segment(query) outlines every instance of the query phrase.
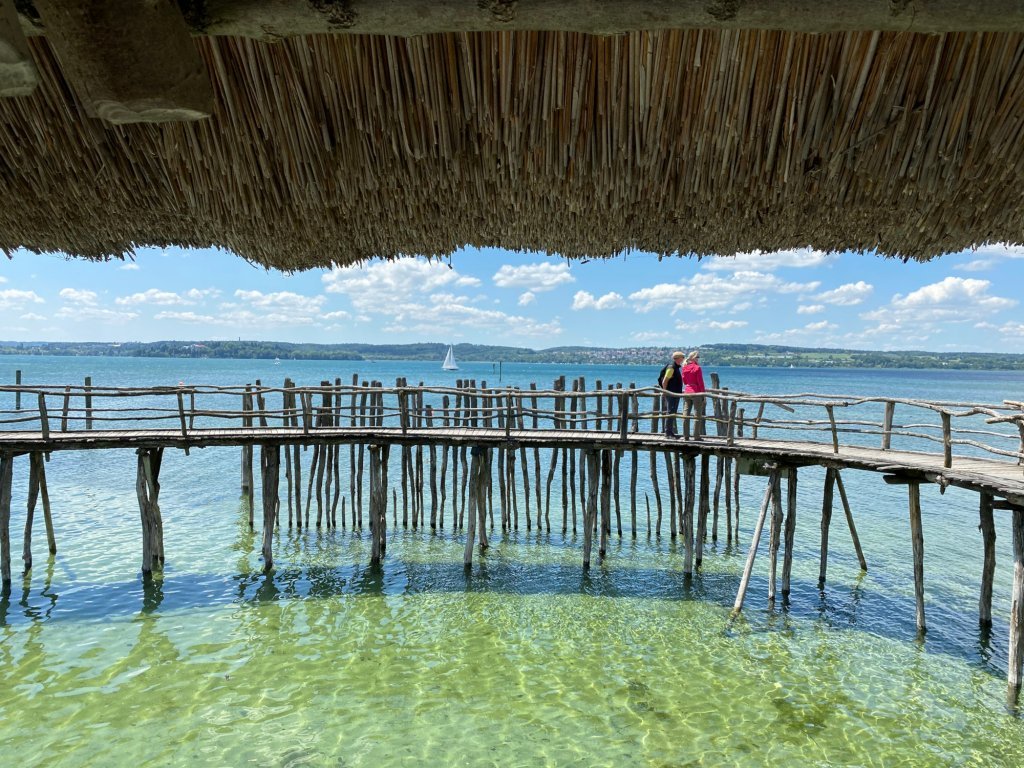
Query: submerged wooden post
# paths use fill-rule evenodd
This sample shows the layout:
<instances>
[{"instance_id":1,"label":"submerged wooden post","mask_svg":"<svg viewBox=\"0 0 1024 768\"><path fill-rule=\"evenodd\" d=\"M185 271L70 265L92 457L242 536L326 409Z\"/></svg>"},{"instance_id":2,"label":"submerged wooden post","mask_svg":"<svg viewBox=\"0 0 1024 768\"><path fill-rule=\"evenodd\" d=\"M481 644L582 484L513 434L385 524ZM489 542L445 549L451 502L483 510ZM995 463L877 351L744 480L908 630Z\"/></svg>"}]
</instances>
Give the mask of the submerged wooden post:
<instances>
[{"instance_id":1,"label":"submerged wooden post","mask_svg":"<svg viewBox=\"0 0 1024 768\"><path fill-rule=\"evenodd\" d=\"M771 502L778 470L772 469L767 485L764 497L754 531L746 562L731 615L734 617L741 611L752 572L756 555L769 506Z\"/></svg>"},{"instance_id":2,"label":"submerged wooden post","mask_svg":"<svg viewBox=\"0 0 1024 768\"><path fill-rule=\"evenodd\" d=\"M13 474L13 454L7 451L0 453L0 593L9 594L11 587L10 521Z\"/></svg>"},{"instance_id":3,"label":"submerged wooden post","mask_svg":"<svg viewBox=\"0 0 1024 768\"><path fill-rule=\"evenodd\" d=\"M785 545L783 562L781 592L784 599L789 596L790 590L790 581L792 566L797 508L797 475L798 471L796 467L791 467L788 472L787 485L787 509L785 523L784 544Z\"/></svg>"},{"instance_id":4,"label":"submerged wooden post","mask_svg":"<svg viewBox=\"0 0 1024 768\"><path fill-rule=\"evenodd\" d=\"M137 452L137 480L136 487L140 510L143 540L143 556L142 569L144 576L148 576L154 569L160 570L164 563L163 531L161 514L158 501L160 488L159 479L163 448L139 448Z\"/></svg>"},{"instance_id":5,"label":"submerged wooden post","mask_svg":"<svg viewBox=\"0 0 1024 768\"><path fill-rule=\"evenodd\" d=\"M597 516L598 504L598 460L597 451L587 448L584 452L587 468L587 501L584 513L583 526L584 530L583 547L583 569L589 569L591 554L593 525Z\"/></svg>"},{"instance_id":6,"label":"submerged wooden post","mask_svg":"<svg viewBox=\"0 0 1024 768\"><path fill-rule=\"evenodd\" d=\"M769 543L769 559L768 596L769 604L773 604L777 593L777 571L778 553L781 542L783 515L781 499L781 470L772 475L773 488L772 493L772 502L771 525Z\"/></svg>"},{"instance_id":7,"label":"submerged wooden post","mask_svg":"<svg viewBox=\"0 0 1024 768\"><path fill-rule=\"evenodd\" d=\"M700 477L698 511L698 521L696 539L696 567L702 565L704 542L707 532L707 522L710 509L709 495L710 491L710 476L709 465L710 457L708 453L702 453L700 459Z\"/></svg>"},{"instance_id":8,"label":"submerged wooden post","mask_svg":"<svg viewBox=\"0 0 1024 768\"><path fill-rule=\"evenodd\" d=\"M1015 707L1022 683L1022 666L1024 666L1024 507L1014 507L1010 510L1012 518L1012 527L1014 570L1009 627L1008 682L1007 698L1011 707Z\"/></svg>"},{"instance_id":9,"label":"submerged wooden post","mask_svg":"<svg viewBox=\"0 0 1024 768\"><path fill-rule=\"evenodd\" d=\"M386 544L386 507L387 501L386 474L387 450L379 445L368 445L369 455L370 492L369 497L369 520L371 536L371 564L379 565L384 555Z\"/></svg>"},{"instance_id":10,"label":"submerged wooden post","mask_svg":"<svg viewBox=\"0 0 1024 768\"><path fill-rule=\"evenodd\" d=\"M979 528L982 534L984 555L979 603L979 625L987 627L992 625L991 613L993 582L996 560L995 550L996 544L996 534L993 516L993 498L991 494L983 492L980 495L980 507L979 511L980 523Z\"/></svg>"},{"instance_id":11,"label":"submerged wooden post","mask_svg":"<svg viewBox=\"0 0 1024 768\"><path fill-rule=\"evenodd\" d=\"M263 521L262 553L264 561L264 572L270 572L273 567L272 540L279 501L279 485L280 447L276 445L260 445L260 454L262 489Z\"/></svg>"},{"instance_id":12,"label":"submerged wooden post","mask_svg":"<svg viewBox=\"0 0 1024 768\"><path fill-rule=\"evenodd\" d=\"M835 478L837 487L839 491L842 504L854 547L857 555L861 570L866 572L868 569L852 514L840 471L835 469Z\"/></svg>"},{"instance_id":13,"label":"submerged wooden post","mask_svg":"<svg viewBox=\"0 0 1024 768\"><path fill-rule=\"evenodd\" d=\"M684 540L684 560L683 573L686 578L692 576L694 568L694 522L696 461L694 455L685 455L683 459L684 491L682 511L683 515L681 529L681 534Z\"/></svg>"},{"instance_id":14,"label":"submerged wooden post","mask_svg":"<svg viewBox=\"0 0 1024 768\"><path fill-rule=\"evenodd\" d=\"M921 517L920 492L919 482L910 482L908 486L908 496L912 545L916 611L916 623L919 633L926 632L926 625L924 607L923 537Z\"/></svg>"},{"instance_id":15,"label":"submerged wooden post","mask_svg":"<svg viewBox=\"0 0 1024 768\"><path fill-rule=\"evenodd\" d=\"M818 583L819 589L823 588L826 580L828 552L829 531L833 505L836 470L829 466L826 471L822 505L821 526L821 543L819 577Z\"/></svg>"},{"instance_id":16,"label":"submerged wooden post","mask_svg":"<svg viewBox=\"0 0 1024 768\"><path fill-rule=\"evenodd\" d=\"M601 455L600 480L601 484L600 497L600 511L601 515L600 530L599 557L603 560L606 556L608 539L610 532L610 511L612 468L611 451L603 448Z\"/></svg>"},{"instance_id":17,"label":"submerged wooden post","mask_svg":"<svg viewBox=\"0 0 1024 768\"><path fill-rule=\"evenodd\" d=\"M464 567L468 568L472 565L473 551L475 540L477 520L477 512L479 485L479 477L481 473L482 457L483 448L475 446L470 450L469 481L469 513L466 525L466 538L464 552Z\"/></svg>"}]
</instances>

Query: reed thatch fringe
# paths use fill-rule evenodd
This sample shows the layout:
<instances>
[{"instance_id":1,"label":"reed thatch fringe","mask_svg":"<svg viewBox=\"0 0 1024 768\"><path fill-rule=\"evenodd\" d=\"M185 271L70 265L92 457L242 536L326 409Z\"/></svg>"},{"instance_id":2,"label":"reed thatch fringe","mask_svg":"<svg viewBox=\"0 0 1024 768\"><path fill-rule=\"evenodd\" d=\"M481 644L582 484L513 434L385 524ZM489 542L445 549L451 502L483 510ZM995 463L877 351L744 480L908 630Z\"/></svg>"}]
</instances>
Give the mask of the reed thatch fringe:
<instances>
[{"instance_id":1,"label":"reed thatch fringe","mask_svg":"<svg viewBox=\"0 0 1024 768\"><path fill-rule=\"evenodd\" d=\"M0 99L0 249L30 248L100 259L131 253L137 245L223 246L263 266L297 270L399 255L442 255L468 244L555 251L567 257L608 256L633 248L664 254L707 254L811 245L823 249L862 249L921 260L986 241L1024 242L1024 207L1018 205L1024 170L1024 37L1021 33L952 33L844 32L814 35L796 32L696 29L631 33L613 37L561 32L446 33L410 38L350 35L296 37L274 44L229 37L194 40L212 80L216 103L212 119L190 123L108 127L89 117L69 87L45 37L28 38L41 83L31 96Z\"/></svg>"}]
</instances>

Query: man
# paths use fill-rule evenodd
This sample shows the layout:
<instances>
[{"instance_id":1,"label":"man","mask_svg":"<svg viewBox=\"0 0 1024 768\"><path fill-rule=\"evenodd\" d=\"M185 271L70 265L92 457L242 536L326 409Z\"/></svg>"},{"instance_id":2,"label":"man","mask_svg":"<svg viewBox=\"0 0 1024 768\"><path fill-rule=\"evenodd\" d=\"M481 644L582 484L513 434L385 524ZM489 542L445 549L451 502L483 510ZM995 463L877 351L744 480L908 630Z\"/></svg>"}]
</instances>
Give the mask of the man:
<instances>
[{"instance_id":1,"label":"man","mask_svg":"<svg viewBox=\"0 0 1024 768\"><path fill-rule=\"evenodd\" d=\"M676 431L676 414L678 410L680 397L683 391L682 363L686 355L681 351L674 351L671 356L672 362L663 371L659 382L661 387L666 392L663 396L663 406L665 426L665 436L671 438L678 438Z\"/></svg>"}]
</instances>

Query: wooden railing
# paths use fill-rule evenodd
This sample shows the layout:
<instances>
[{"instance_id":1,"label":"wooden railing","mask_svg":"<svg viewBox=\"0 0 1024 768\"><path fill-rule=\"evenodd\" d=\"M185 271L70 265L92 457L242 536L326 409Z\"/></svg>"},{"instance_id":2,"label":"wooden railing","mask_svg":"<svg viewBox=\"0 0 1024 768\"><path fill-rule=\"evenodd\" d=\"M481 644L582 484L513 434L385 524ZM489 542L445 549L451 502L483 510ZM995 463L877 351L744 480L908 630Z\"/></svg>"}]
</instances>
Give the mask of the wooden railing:
<instances>
[{"instance_id":1,"label":"wooden railing","mask_svg":"<svg viewBox=\"0 0 1024 768\"><path fill-rule=\"evenodd\" d=\"M281 388L261 384L229 386L185 385L139 388L93 386L88 378L83 386L0 386L0 431L37 431L47 440L56 432L169 429L186 438L225 428L253 430L291 428L311 436L327 428L399 429L404 436L414 430L499 429L507 436L533 430L575 430L626 441L630 435L663 431L665 391L656 388L615 385L586 388L583 378L567 383L563 376L549 389L487 386L474 380L459 381L455 387L415 386L400 378L393 387L353 377L352 384L324 381L318 386L297 386L288 379ZM844 446L942 452L944 467L952 464L953 455L991 455L1024 463L1024 404L1016 401L988 404L810 393L758 394L715 387L704 394L706 437L731 445L737 440L796 440L831 445L835 454ZM699 439L696 417L684 421L681 406L677 419L693 428L693 439ZM682 401L698 397L683 394Z\"/></svg>"}]
</instances>

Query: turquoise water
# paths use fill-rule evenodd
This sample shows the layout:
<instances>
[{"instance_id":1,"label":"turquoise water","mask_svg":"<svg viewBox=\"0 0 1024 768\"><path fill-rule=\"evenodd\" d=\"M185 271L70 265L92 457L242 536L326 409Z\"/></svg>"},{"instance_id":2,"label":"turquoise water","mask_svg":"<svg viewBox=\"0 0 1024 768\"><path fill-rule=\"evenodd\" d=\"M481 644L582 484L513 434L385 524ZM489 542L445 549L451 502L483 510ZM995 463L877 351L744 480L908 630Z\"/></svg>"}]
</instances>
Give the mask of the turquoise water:
<instances>
[{"instance_id":1,"label":"turquoise water","mask_svg":"<svg viewBox=\"0 0 1024 768\"><path fill-rule=\"evenodd\" d=\"M870 570L860 574L841 513L833 517L829 580L823 593L817 590L821 469L801 470L792 601L768 609L765 558L759 559L741 621L727 623L765 481L743 477L740 545L709 544L702 571L689 583L682 578L683 551L667 535L631 537L623 498L625 538L613 537L606 561L583 573L580 537L560 534L561 499L552 498L553 533L489 531L492 547L462 570L463 534L452 531L449 509L443 531L411 531L391 526L385 565L371 569L366 531L287 530L275 533L275 573L263 575L258 530L251 532L238 497L238 449L166 451L160 490L168 562L162 576L144 585L133 452L55 453L47 467L59 552L48 560L39 514L34 539L35 569L24 581L19 574L28 460L16 460L12 533L16 578L10 598L0 602L0 742L5 765L552 765L1024 765L1024 724L1004 706L1010 579L1008 518L997 514L998 557L991 633L976 625L982 551L975 493L922 486L928 634L916 639L906 492L864 472L844 474ZM358 373L388 382L399 376L436 385L467 376L499 383L490 365L467 364L455 375L421 363L338 364L294 362L0 357L0 381L12 382L19 367L27 384L80 382L88 374L96 385L279 382L287 375L303 385ZM1022 376L1008 373L721 369L723 384L746 391L863 393L996 402L1020 398ZM502 383L547 385L561 373L594 381L647 384L654 374L646 368L505 365Z\"/></svg>"}]
</instances>

